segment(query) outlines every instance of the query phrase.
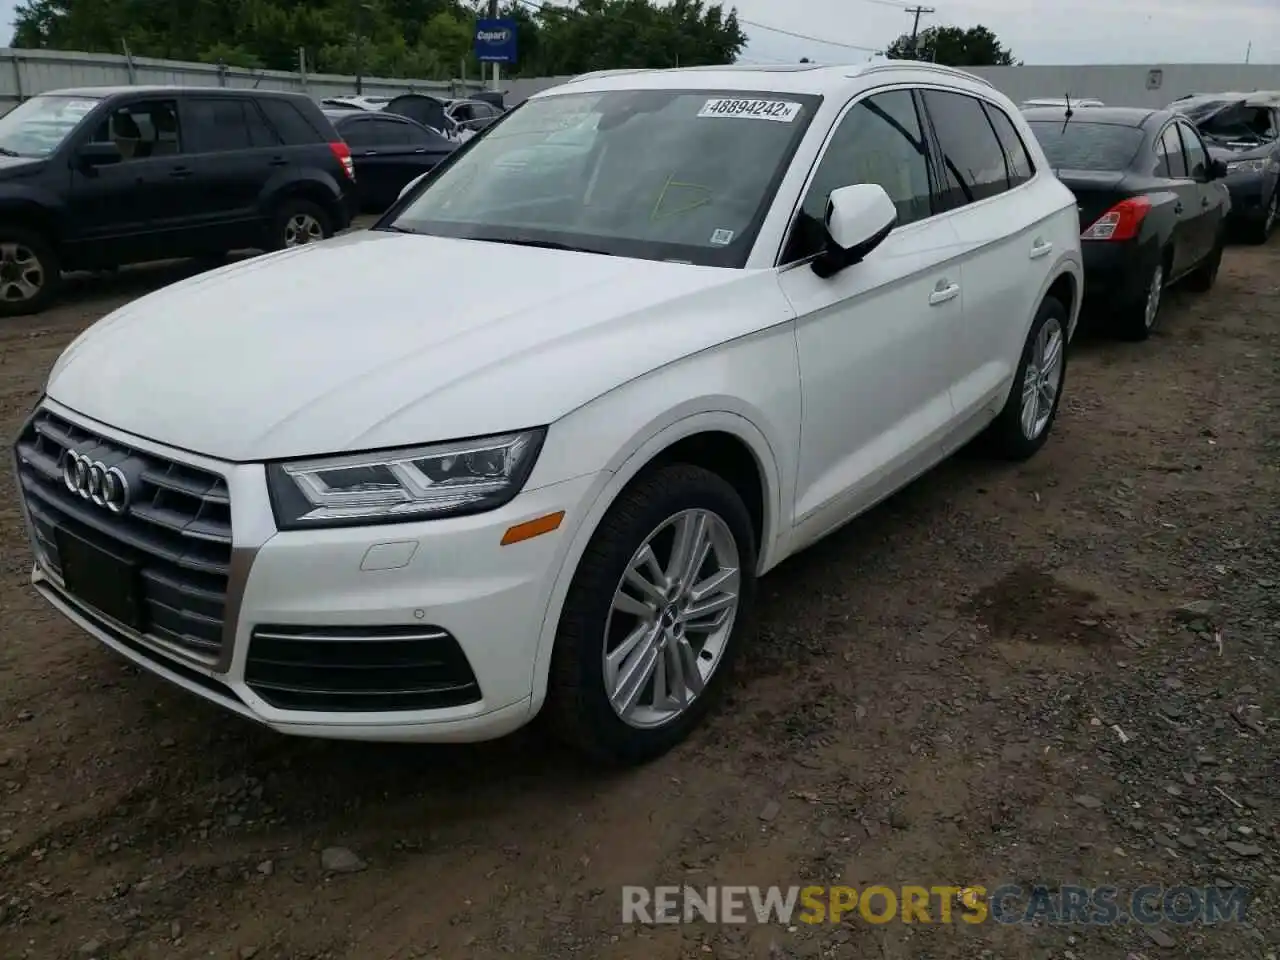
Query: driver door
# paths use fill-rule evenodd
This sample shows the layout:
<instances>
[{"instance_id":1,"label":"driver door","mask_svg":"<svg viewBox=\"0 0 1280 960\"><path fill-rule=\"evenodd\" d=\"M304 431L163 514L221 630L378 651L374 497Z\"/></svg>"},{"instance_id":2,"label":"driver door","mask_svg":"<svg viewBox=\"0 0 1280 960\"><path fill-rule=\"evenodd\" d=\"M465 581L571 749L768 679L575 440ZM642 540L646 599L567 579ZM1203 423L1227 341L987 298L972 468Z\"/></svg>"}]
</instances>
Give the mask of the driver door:
<instances>
[{"instance_id":1,"label":"driver door","mask_svg":"<svg viewBox=\"0 0 1280 960\"><path fill-rule=\"evenodd\" d=\"M934 163L911 90L896 90L867 96L849 107L829 140L810 183L784 253L778 281L795 310L803 410L794 519L797 548L814 541L879 500L936 460L935 451L952 428L954 417L951 389L955 367L950 355L964 321L960 264L953 260L959 242L947 217L935 217ZM838 187L867 182L883 185L898 209L898 225L865 260L824 280L809 267L819 243L828 194Z\"/></svg>"},{"instance_id":2,"label":"driver door","mask_svg":"<svg viewBox=\"0 0 1280 960\"><path fill-rule=\"evenodd\" d=\"M115 143L122 153L120 162L91 167L74 164L67 204L67 219L71 232L69 240L78 257L123 263L173 257L172 232L192 223L194 195L198 189L182 172L185 167L175 99L141 99L117 105L84 142Z\"/></svg>"}]
</instances>

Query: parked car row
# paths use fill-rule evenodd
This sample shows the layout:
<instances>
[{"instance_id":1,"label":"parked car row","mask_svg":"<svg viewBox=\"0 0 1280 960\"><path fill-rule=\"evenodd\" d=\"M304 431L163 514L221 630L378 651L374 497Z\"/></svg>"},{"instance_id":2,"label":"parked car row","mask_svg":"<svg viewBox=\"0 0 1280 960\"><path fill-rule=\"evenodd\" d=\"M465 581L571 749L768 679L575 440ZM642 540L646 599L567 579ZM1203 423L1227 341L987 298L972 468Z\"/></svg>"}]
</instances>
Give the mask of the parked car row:
<instances>
[{"instance_id":1,"label":"parked car row","mask_svg":"<svg viewBox=\"0 0 1280 960\"><path fill-rule=\"evenodd\" d=\"M355 205L355 172L350 150L315 103L305 96L266 91L216 88L127 86L62 90L31 97L0 118L0 318L41 311L55 299L63 271L108 269L131 263L179 257L216 257L235 249L275 250L324 239L349 225Z\"/></svg>"},{"instance_id":2,"label":"parked car row","mask_svg":"<svg viewBox=\"0 0 1280 960\"><path fill-rule=\"evenodd\" d=\"M979 77L933 64L891 61L833 68L809 64L598 72L535 95L408 185L372 229L213 271L140 299L83 333L57 361L14 449L37 591L77 625L132 662L213 703L284 733L347 739L458 742L500 737L543 714L564 739L607 763L641 763L681 743L713 708L749 632L758 579L971 442L1001 460L1026 461L1049 440L1067 381L1070 348L1085 298L1114 301L1123 333L1141 338L1154 326L1164 285L1184 277L1212 285L1230 203L1225 173L1188 117L1170 110L1020 108Z\"/></svg>"}]
</instances>

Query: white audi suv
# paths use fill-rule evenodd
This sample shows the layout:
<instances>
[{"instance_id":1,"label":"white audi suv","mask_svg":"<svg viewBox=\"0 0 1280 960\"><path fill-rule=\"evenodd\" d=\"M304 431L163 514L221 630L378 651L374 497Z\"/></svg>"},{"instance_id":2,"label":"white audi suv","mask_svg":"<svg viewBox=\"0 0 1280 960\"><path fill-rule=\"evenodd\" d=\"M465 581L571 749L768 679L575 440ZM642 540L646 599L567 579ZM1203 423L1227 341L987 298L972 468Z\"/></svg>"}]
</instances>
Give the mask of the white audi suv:
<instances>
[{"instance_id":1,"label":"white audi suv","mask_svg":"<svg viewBox=\"0 0 1280 960\"><path fill-rule=\"evenodd\" d=\"M1083 286L1074 196L1056 179L1015 104L976 76L924 63L887 62L853 66L720 67L590 74L530 98L408 190L374 228L227 266L140 298L87 329L59 358L14 450L39 592L71 620L128 659L210 701L285 733L360 740L471 741L506 735L544 711L556 730L598 759L628 763L655 757L683 739L714 703L748 631L758 577L867 509L976 437L998 457L1028 458L1047 440L1057 411Z\"/></svg>"}]
</instances>

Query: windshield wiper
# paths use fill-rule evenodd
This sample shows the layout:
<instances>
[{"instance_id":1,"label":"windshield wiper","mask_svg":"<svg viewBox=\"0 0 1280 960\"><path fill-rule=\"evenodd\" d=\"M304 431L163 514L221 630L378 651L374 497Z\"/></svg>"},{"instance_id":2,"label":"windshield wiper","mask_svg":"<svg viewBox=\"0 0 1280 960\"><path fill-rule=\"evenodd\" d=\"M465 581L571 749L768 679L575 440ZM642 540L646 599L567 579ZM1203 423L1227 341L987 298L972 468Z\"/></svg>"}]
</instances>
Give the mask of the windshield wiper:
<instances>
[{"instance_id":1,"label":"windshield wiper","mask_svg":"<svg viewBox=\"0 0 1280 960\"><path fill-rule=\"evenodd\" d=\"M607 251L551 241L528 239L504 239L484 237L471 237L470 239L479 240L483 242L490 242L575 252L580 252L610 256L614 255Z\"/></svg>"},{"instance_id":2,"label":"windshield wiper","mask_svg":"<svg viewBox=\"0 0 1280 960\"><path fill-rule=\"evenodd\" d=\"M22 156L18 152L4 147L0 147L0 155L12 157L17 157Z\"/></svg>"}]
</instances>

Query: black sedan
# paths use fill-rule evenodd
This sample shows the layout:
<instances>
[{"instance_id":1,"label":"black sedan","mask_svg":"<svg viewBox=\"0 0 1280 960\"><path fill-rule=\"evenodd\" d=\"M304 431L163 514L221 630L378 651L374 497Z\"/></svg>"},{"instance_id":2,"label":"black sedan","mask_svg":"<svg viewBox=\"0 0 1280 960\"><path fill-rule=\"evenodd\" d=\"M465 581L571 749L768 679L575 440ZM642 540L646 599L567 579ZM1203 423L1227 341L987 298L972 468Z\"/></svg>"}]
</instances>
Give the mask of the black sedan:
<instances>
[{"instance_id":1,"label":"black sedan","mask_svg":"<svg viewBox=\"0 0 1280 960\"><path fill-rule=\"evenodd\" d=\"M1252 242L1261 244L1267 241L1280 221L1280 92L1256 91L1252 93L1199 94L1176 101L1168 107L1183 114L1195 124L1205 140L1211 155L1226 162L1228 174L1225 182L1232 197L1232 223Z\"/></svg>"},{"instance_id":2,"label":"black sedan","mask_svg":"<svg viewBox=\"0 0 1280 960\"><path fill-rule=\"evenodd\" d=\"M411 119L381 112L358 110L326 109L325 113L351 151L361 208L366 212L383 212L394 202L405 185L433 168L458 147L458 143Z\"/></svg>"},{"instance_id":3,"label":"black sedan","mask_svg":"<svg viewBox=\"0 0 1280 960\"><path fill-rule=\"evenodd\" d=\"M1223 180L1226 165L1211 157L1202 138L1187 119L1174 112L1132 108L1092 107L1072 112L1059 108L1031 109L1023 112L1058 177L1078 198L1085 271L1085 299L1091 315L1109 317L1112 331L1126 339L1145 340L1157 323L1165 287L1184 278L1192 289L1209 290L1217 276L1231 200Z\"/></svg>"}]
</instances>

